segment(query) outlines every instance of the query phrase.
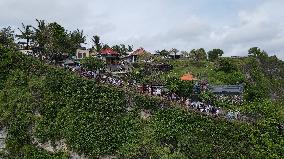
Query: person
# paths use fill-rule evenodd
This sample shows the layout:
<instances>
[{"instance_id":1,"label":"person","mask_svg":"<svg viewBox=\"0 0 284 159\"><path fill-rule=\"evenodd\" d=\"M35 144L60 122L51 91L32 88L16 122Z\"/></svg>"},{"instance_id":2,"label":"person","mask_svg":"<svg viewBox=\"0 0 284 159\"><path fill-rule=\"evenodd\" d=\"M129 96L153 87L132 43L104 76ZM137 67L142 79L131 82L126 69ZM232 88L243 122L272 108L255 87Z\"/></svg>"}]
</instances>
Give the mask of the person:
<instances>
[{"instance_id":1,"label":"person","mask_svg":"<svg viewBox=\"0 0 284 159\"><path fill-rule=\"evenodd\" d=\"M174 93L172 93L171 98L172 100L176 100L176 94Z\"/></svg>"},{"instance_id":2,"label":"person","mask_svg":"<svg viewBox=\"0 0 284 159\"><path fill-rule=\"evenodd\" d=\"M157 95L160 96L161 96L161 88L158 88L157 91Z\"/></svg>"},{"instance_id":3,"label":"person","mask_svg":"<svg viewBox=\"0 0 284 159\"><path fill-rule=\"evenodd\" d=\"M213 115L214 114L217 114L218 109L216 107L212 107L211 111Z\"/></svg>"},{"instance_id":4,"label":"person","mask_svg":"<svg viewBox=\"0 0 284 159\"><path fill-rule=\"evenodd\" d=\"M195 108L196 108L196 102L194 100L191 104L192 107Z\"/></svg>"},{"instance_id":5,"label":"person","mask_svg":"<svg viewBox=\"0 0 284 159\"><path fill-rule=\"evenodd\" d=\"M191 106L189 105L191 104L189 99L187 98L185 101L186 108L187 107Z\"/></svg>"},{"instance_id":6,"label":"person","mask_svg":"<svg viewBox=\"0 0 284 159\"><path fill-rule=\"evenodd\" d=\"M229 111L227 114L227 119L229 119L229 120L233 118L234 116L234 115L232 111Z\"/></svg>"},{"instance_id":7,"label":"person","mask_svg":"<svg viewBox=\"0 0 284 159\"><path fill-rule=\"evenodd\" d=\"M143 85L138 85L139 92L142 93L143 93Z\"/></svg>"},{"instance_id":8,"label":"person","mask_svg":"<svg viewBox=\"0 0 284 159\"><path fill-rule=\"evenodd\" d=\"M220 109L216 109L216 115L218 116L220 113Z\"/></svg>"},{"instance_id":9,"label":"person","mask_svg":"<svg viewBox=\"0 0 284 159\"><path fill-rule=\"evenodd\" d=\"M238 119L240 114L239 110L238 112L237 110L234 115L235 119Z\"/></svg>"}]
</instances>

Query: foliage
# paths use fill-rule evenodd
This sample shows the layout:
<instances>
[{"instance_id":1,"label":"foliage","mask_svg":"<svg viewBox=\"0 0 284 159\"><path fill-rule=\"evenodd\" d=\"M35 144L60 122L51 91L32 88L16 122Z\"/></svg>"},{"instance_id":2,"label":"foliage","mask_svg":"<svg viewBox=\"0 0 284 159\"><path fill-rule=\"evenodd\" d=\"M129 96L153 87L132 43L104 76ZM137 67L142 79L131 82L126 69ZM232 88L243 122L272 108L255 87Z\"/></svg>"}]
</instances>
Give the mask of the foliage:
<instances>
[{"instance_id":1,"label":"foliage","mask_svg":"<svg viewBox=\"0 0 284 159\"><path fill-rule=\"evenodd\" d=\"M98 52L100 52L102 48L102 44L100 42L100 37L98 35L94 35L96 36L93 36L92 41L93 42L95 46L95 50Z\"/></svg>"},{"instance_id":2,"label":"foliage","mask_svg":"<svg viewBox=\"0 0 284 159\"><path fill-rule=\"evenodd\" d=\"M198 49L194 49L190 51L190 56L193 60L198 61L196 62L202 61L207 59L207 56L205 50L202 48Z\"/></svg>"},{"instance_id":3,"label":"foliage","mask_svg":"<svg viewBox=\"0 0 284 159\"><path fill-rule=\"evenodd\" d=\"M175 48L172 48L169 52L174 54L174 59L176 58L176 54L180 51Z\"/></svg>"},{"instance_id":4,"label":"foliage","mask_svg":"<svg viewBox=\"0 0 284 159\"><path fill-rule=\"evenodd\" d=\"M92 71L101 69L105 66L104 61L95 57L87 57L85 58L80 61L83 67L87 69Z\"/></svg>"},{"instance_id":5,"label":"foliage","mask_svg":"<svg viewBox=\"0 0 284 159\"><path fill-rule=\"evenodd\" d=\"M37 47L36 46L36 51L41 55L48 50L46 48L47 46L45 45L48 45L49 41L49 37L50 35L48 27L45 22L44 20L40 20L36 19L36 20L38 24L37 28L34 27L35 33L35 39L34 37L35 44Z\"/></svg>"},{"instance_id":6,"label":"foliage","mask_svg":"<svg viewBox=\"0 0 284 159\"><path fill-rule=\"evenodd\" d=\"M25 49L27 50L30 49L29 44L30 46L30 41L33 40L34 36L34 31L31 29L29 29L33 27L30 25L25 25L22 23L23 30L19 29L19 32L20 30L21 34L15 36L19 39L25 39L26 41L26 45Z\"/></svg>"},{"instance_id":7,"label":"foliage","mask_svg":"<svg viewBox=\"0 0 284 159\"><path fill-rule=\"evenodd\" d=\"M160 100L156 99L148 100L147 96L141 96L139 95L135 97L135 106L138 108L146 110L157 110L161 102Z\"/></svg>"},{"instance_id":8,"label":"foliage","mask_svg":"<svg viewBox=\"0 0 284 159\"><path fill-rule=\"evenodd\" d=\"M59 24L55 22L51 23L47 23L43 20L40 20L36 19L37 23L37 27L32 27L31 25L27 25L27 26L23 24L23 30L18 29L22 32L21 33L20 35L15 35L20 39L25 39L26 41L26 49L32 49L35 53L38 56L48 58L46 59L50 61L55 60L55 62L58 62L63 53L70 53L70 55L74 55L75 51L81 46L80 44L85 42L86 38L84 35L83 31L78 29L74 31L69 31ZM31 47L30 43L32 40L34 43Z\"/></svg>"},{"instance_id":9,"label":"foliage","mask_svg":"<svg viewBox=\"0 0 284 159\"><path fill-rule=\"evenodd\" d=\"M155 57L151 54L152 53L146 52L142 54L143 55L138 56L138 62L147 61L149 61L153 58Z\"/></svg>"},{"instance_id":10,"label":"foliage","mask_svg":"<svg viewBox=\"0 0 284 159\"><path fill-rule=\"evenodd\" d=\"M168 107L163 109L157 108L160 103L160 99L135 95L129 98L123 90L98 84L93 81L83 79L69 72L56 68L44 65L37 61L23 55L0 46L0 68L2 85L0 91L0 112L1 124L7 127L9 133L6 143L7 158L68 158L65 153L51 154L32 145L32 133L42 141L57 141L61 139L65 139L69 149L77 152L86 154L93 158L105 155L115 155L121 158L247 158L283 158L284 138L283 134L278 127L283 120L283 109L280 105L266 101L265 103L257 102L243 107L250 113L260 114L262 118L256 120L253 124L237 122L230 122L205 116L176 107ZM150 109L153 114L149 120L140 119L140 109ZM173 90L180 85L184 88L188 88L185 83L180 84L178 79L173 79ZM252 75L266 83L265 76L261 73ZM131 98L133 105L127 100ZM129 111L128 107L135 108Z\"/></svg>"},{"instance_id":11,"label":"foliage","mask_svg":"<svg viewBox=\"0 0 284 159\"><path fill-rule=\"evenodd\" d=\"M256 47L253 47L248 50L248 55L253 57L262 58L268 57L267 53L265 51L261 51L260 48Z\"/></svg>"},{"instance_id":12,"label":"foliage","mask_svg":"<svg viewBox=\"0 0 284 159\"><path fill-rule=\"evenodd\" d=\"M207 103L214 103L215 99L214 98L214 94L212 92L208 91L204 91L200 93L202 94L199 95L199 98L203 101Z\"/></svg>"},{"instance_id":13,"label":"foliage","mask_svg":"<svg viewBox=\"0 0 284 159\"><path fill-rule=\"evenodd\" d=\"M235 66L229 59L224 58L219 60L219 64L218 71L222 71L226 73L232 73L232 72L237 70L236 64Z\"/></svg>"},{"instance_id":14,"label":"foliage","mask_svg":"<svg viewBox=\"0 0 284 159\"><path fill-rule=\"evenodd\" d=\"M64 152L59 152L55 154L51 154L47 152L44 150L42 150L32 146L25 146L23 149L24 159L40 159L38 158L45 159L68 159L68 158L67 154L63 153Z\"/></svg>"},{"instance_id":15,"label":"foliage","mask_svg":"<svg viewBox=\"0 0 284 159\"><path fill-rule=\"evenodd\" d=\"M174 77L168 79L166 85L169 90L173 92L177 93L177 95L184 97L190 97L192 95L193 91L193 81L183 81L178 78Z\"/></svg>"},{"instance_id":16,"label":"foliage","mask_svg":"<svg viewBox=\"0 0 284 159\"><path fill-rule=\"evenodd\" d=\"M11 30L13 29L9 26L10 27L2 28L2 30L0 32L0 45L1 43L4 47L9 48L15 48L15 44L14 41L15 39L14 30Z\"/></svg>"},{"instance_id":17,"label":"foliage","mask_svg":"<svg viewBox=\"0 0 284 159\"><path fill-rule=\"evenodd\" d=\"M186 51L181 51L182 56L188 58L190 55L190 53Z\"/></svg>"},{"instance_id":18,"label":"foliage","mask_svg":"<svg viewBox=\"0 0 284 159\"><path fill-rule=\"evenodd\" d=\"M211 61L215 61L216 60L224 54L223 50L219 49L214 49L208 52L208 60Z\"/></svg>"},{"instance_id":19,"label":"foliage","mask_svg":"<svg viewBox=\"0 0 284 159\"><path fill-rule=\"evenodd\" d=\"M155 52L161 56L165 57L169 55L170 53L170 52L164 49L160 51L158 50Z\"/></svg>"},{"instance_id":20,"label":"foliage","mask_svg":"<svg viewBox=\"0 0 284 159\"><path fill-rule=\"evenodd\" d=\"M126 53L133 51L133 47L129 45L128 46L127 48L125 44L121 44L119 45L115 45L111 48L115 51L118 52L121 56L124 55L124 56L128 54Z\"/></svg>"}]
</instances>

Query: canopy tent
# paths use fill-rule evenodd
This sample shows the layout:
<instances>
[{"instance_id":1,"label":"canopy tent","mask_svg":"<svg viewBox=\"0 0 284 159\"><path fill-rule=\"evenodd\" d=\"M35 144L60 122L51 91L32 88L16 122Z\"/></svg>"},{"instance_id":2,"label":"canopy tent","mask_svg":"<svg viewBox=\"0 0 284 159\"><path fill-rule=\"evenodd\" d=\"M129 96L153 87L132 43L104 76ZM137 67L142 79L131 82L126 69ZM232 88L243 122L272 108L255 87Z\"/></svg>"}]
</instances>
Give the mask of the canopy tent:
<instances>
[{"instance_id":1,"label":"canopy tent","mask_svg":"<svg viewBox=\"0 0 284 159\"><path fill-rule=\"evenodd\" d=\"M188 73L189 74L184 74L180 79L183 81L194 81L198 79L196 78L192 75L193 74Z\"/></svg>"}]
</instances>

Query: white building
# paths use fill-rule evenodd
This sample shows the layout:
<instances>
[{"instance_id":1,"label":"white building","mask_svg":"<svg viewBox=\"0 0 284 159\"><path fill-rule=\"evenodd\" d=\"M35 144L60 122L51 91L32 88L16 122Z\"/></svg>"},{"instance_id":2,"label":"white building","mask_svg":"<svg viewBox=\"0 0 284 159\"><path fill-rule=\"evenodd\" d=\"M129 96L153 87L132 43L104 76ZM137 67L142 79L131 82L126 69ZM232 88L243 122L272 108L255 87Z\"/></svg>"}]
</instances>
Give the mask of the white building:
<instances>
[{"instance_id":1,"label":"white building","mask_svg":"<svg viewBox=\"0 0 284 159\"><path fill-rule=\"evenodd\" d=\"M86 57L94 56L97 54L94 52L92 52L88 49L85 50L81 49L77 49L76 52L76 59L82 59Z\"/></svg>"}]
</instances>

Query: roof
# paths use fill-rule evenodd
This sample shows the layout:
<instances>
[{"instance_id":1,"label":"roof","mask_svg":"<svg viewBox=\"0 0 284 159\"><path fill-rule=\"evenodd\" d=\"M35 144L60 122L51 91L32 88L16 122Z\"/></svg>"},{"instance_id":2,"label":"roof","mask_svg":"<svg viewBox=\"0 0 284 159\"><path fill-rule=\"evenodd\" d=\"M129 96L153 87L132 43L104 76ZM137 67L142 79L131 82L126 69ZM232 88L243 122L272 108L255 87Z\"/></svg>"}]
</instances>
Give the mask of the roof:
<instances>
[{"instance_id":1,"label":"roof","mask_svg":"<svg viewBox=\"0 0 284 159\"><path fill-rule=\"evenodd\" d=\"M211 90L213 93L220 94L240 94L242 93L244 88L243 89L243 85L220 85L216 86L211 86Z\"/></svg>"},{"instance_id":2,"label":"roof","mask_svg":"<svg viewBox=\"0 0 284 159\"><path fill-rule=\"evenodd\" d=\"M115 56L119 55L119 53L110 48L107 48L100 51L101 56L102 55L108 55Z\"/></svg>"},{"instance_id":3,"label":"roof","mask_svg":"<svg viewBox=\"0 0 284 159\"><path fill-rule=\"evenodd\" d=\"M142 48L140 48L138 49L132 53L130 54L133 55L137 55L138 56L144 54L146 51Z\"/></svg>"},{"instance_id":4,"label":"roof","mask_svg":"<svg viewBox=\"0 0 284 159\"><path fill-rule=\"evenodd\" d=\"M189 74L184 74L180 79L184 81L192 81L197 80L192 74L188 73Z\"/></svg>"},{"instance_id":5,"label":"roof","mask_svg":"<svg viewBox=\"0 0 284 159\"><path fill-rule=\"evenodd\" d=\"M69 59L65 60L64 63L65 65L74 64L75 62Z\"/></svg>"},{"instance_id":6,"label":"roof","mask_svg":"<svg viewBox=\"0 0 284 159\"><path fill-rule=\"evenodd\" d=\"M176 55L174 52L170 52L170 54L168 55L173 56L177 55L175 56L181 56L183 54L181 52L177 52Z\"/></svg>"}]
</instances>

